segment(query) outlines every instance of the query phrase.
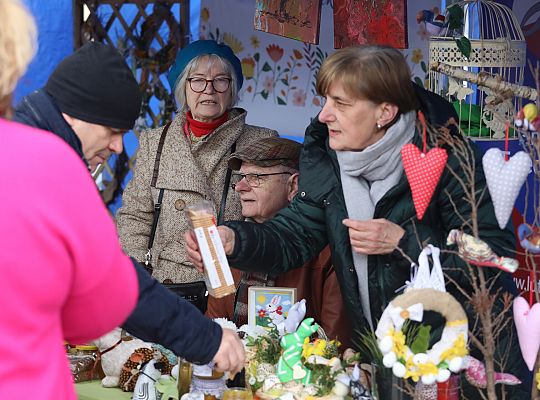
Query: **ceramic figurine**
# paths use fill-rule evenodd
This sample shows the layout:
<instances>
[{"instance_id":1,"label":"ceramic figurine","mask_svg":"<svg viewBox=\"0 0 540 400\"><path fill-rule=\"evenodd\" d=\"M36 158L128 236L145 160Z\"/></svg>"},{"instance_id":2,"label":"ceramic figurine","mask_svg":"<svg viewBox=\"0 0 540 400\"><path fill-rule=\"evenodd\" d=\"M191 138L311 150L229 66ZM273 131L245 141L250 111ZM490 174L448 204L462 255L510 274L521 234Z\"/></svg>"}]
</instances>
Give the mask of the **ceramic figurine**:
<instances>
[{"instance_id":1,"label":"ceramic figurine","mask_svg":"<svg viewBox=\"0 0 540 400\"><path fill-rule=\"evenodd\" d=\"M469 263L480 266L493 267L498 268L506 272L514 273L520 264L516 260L511 258L498 256L489 246L489 245L480 239L456 229L452 229L449 234L447 240L447 245L456 244L458 249L459 256Z\"/></svg>"},{"instance_id":2,"label":"ceramic figurine","mask_svg":"<svg viewBox=\"0 0 540 400\"><path fill-rule=\"evenodd\" d=\"M437 35L441 32L445 25L445 17L439 13L439 8L435 7L430 10L422 10L417 13L416 18L418 24L424 22L425 26L427 32L432 35Z\"/></svg>"},{"instance_id":3,"label":"ceramic figurine","mask_svg":"<svg viewBox=\"0 0 540 400\"><path fill-rule=\"evenodd\" d=\"M304 318L306 313L306 301L307 300L303 299L293 305L289 310L288 315L286 319L283 323L284 327L284 333L291 333L296 331L301 322ZM281 333L280 327L278 329Z\"/></svg>"},{"instance_id":4,"label":"ceramic figurine","mask_svg":"<svg viewBox=\"0 0 540 400\"><path fill-rule=\"evenodd\" d=\"M311 373L308 369L304 367L301 361L304 341L319 329L319 325L315 323L313 318L306 318L300 325L297 331L286 335L282 337L280 344L284 351L279 359L277 367L277 375L281 382L300 381L305 385L309 384L311 377Z\"/></svg>"},{"instance_id":5,"label":"ceramic figurine","mask_svg":"<svg viewBox=\"0 0 540 400\"><path fill-rule=\"evenodd\" d=\"M540 254L540 231L538 228L529 226L528 224L521 224L518 228L518 235L520 242L521 246L528 251L535 254Z\"/></svg>"},{"instance_id":6,"label":"ceramic figurine","mask_svg":"<svg viewBox=\"0 0 540 400\"><path fill-rule=\"evenodd\" d=\"M356 364L352 373L352 377L350 381L350 387L351 395L353 400L371 400L372 398L371 394L367 388L360 383L360 368Z\"/></svg>"},{"instance_id":7,"label":"ceramic figurine","mask_svg":"<svg viewBox=\"0 0 540 400\"><path fill-rule=\"evenodd\" d=\"M161 397L160 393L157 391L155 386L156 382L161 376L161 371L155 365L161 360L162 354L156 351L154 354L154 358L147 363L142 369L137 379L133 395L132 400L159 400Z\"/></svg>"}]
</instances>

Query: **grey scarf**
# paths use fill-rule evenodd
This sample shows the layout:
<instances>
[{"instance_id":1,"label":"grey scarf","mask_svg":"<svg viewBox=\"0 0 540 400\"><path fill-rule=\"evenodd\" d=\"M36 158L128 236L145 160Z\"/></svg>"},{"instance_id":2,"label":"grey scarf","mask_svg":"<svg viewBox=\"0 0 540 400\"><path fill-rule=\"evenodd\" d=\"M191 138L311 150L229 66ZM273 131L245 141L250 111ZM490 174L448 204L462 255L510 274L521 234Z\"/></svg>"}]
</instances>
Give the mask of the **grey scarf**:
<instances>
[{"instance_id":1,"label":"grey scarf","mask_svg":"<svg viewBox=\"0 0 540 400\"><path fill-rule=\"evenodd\" d=\"M377 142L361 151L336 151L339 165L343 191L349 218L355 220L368 220L373 218L375 207L378 201L393 187L398 183L403 171L402 162L400 152L403 145L410 143L415 131L415 112L411 112L402 115L396 123L388 129L383 137ZM353 250L352 254L359 285L359 294L364 314L373 330L369 298L368 275L368 256L357 254Z\"/></svg>"}]
</instances>

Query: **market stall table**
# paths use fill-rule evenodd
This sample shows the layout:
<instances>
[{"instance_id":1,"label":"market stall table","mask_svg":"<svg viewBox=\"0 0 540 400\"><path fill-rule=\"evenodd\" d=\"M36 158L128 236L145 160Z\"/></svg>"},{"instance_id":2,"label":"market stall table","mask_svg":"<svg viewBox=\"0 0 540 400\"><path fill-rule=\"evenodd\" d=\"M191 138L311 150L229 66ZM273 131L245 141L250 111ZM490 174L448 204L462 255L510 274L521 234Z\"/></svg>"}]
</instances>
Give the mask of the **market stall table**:
<instances>
[{"instance_id":1,"label":"market stall table","mask_svg":"<svg viewBox=\"0 0 540 400\"><path fill-rule=\"evenodd\" d=\"M78 400L131 400L133 392L124 392L119 388L106 388L102 386L100 380L94 380L96 381L83 382L75 384Z\"/></svg>"}]
</instances>

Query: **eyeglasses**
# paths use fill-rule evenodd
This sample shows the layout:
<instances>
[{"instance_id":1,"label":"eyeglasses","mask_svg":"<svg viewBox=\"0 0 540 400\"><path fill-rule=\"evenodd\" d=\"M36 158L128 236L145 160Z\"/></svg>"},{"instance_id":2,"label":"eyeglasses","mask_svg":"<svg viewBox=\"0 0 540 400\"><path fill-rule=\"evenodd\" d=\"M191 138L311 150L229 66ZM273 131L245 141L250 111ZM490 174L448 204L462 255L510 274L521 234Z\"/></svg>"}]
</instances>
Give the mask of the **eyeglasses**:
<instances>
[{"instance_id":1,"label":"eyeglasses","mask_svg":"<svg viewBox=\"0 0 540 400\"><path fill-rule=\"evenodd\" d=\"M259 187L262 181L261 179L262 177L285 174L292 175L292 172L278 172L274 173L270 173L256 174L250 173L246 174L242 173L233 173L232 176L231 188L234 190L236 186L241 180L245 178L248 185L252 188Z\"/></svg>"},{"instance_id":2,"label":"eyeglasses","mask_svg":"<svg viewBox=\"0 0 540 400\"><path fill-rule=\"evenodd\" d=\"M201 93L205 91L207 87L208 83L211 83L214 90L219 93L223 93L229 89L232 79L227 77L220 77L213 79L208 79L196 77L194 78L188 78L187 80L189 83L192 90L197 93Z\"/></svg>"}]
</instances>

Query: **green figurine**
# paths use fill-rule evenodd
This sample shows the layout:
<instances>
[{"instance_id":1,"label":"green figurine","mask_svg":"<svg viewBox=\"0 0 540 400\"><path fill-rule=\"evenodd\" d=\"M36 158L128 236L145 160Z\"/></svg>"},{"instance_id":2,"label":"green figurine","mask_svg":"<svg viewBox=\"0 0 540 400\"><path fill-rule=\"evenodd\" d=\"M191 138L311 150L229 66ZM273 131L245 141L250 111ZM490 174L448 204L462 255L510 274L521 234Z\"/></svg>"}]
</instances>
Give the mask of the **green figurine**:
<instances>
[{"instance_id":1,"label":"green figurine","mask_svg":"<svg viewBox=\"0 0 540 400\"><path fill-rule=\"evenodd\" d=\"M304 385L309 384L311 377L311 373L308 369L304 367L301 360L304 341L319 329L319 325L315 323L313 318L308 318L303 320L296 332L287 334L281 338L280 345L284 350L283 354L280 356L277 367L277 375L281 382L284 383L294 380L301 380Z\"/></svg>"}]
</instances>

